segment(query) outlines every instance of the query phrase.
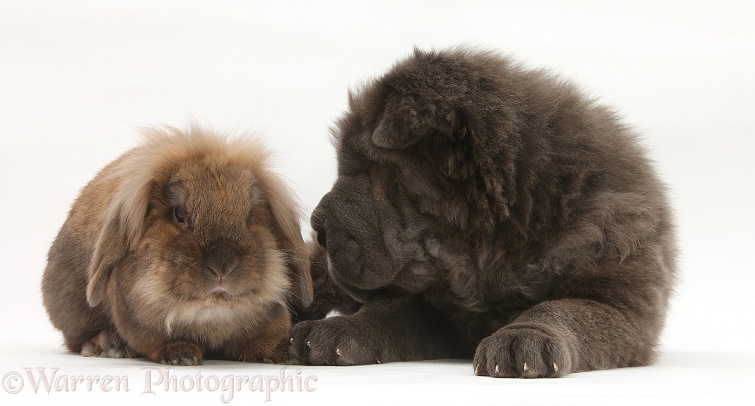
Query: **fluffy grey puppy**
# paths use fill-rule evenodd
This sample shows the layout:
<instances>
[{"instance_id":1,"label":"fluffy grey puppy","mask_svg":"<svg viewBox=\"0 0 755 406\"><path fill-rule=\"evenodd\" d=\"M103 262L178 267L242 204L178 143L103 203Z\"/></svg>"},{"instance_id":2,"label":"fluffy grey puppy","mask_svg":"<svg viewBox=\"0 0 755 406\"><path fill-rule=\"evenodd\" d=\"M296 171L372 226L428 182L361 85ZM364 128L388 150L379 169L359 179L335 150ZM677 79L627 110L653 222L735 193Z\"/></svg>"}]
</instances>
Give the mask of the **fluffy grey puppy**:
<instances>
[{"instance_id":1,"label":"fluffy grey puppy","mask_svg":"<svg viewBox=\"0 0 755 406\"><path fill-rule=\"evenodd\" d=\"M453 357L472 357L475 374L499 377L554 377L580 371L651 364L664 321L675 272L675 240L671 213L664 188L634 132L623 123L612 110L585 96L579 89L542 70L530 70L494 53L456 48L439 52L418 51L350 96L348 109L334 129L338 156L338 179L311 216L320 243L327 248L330 275L339 286L364 305L355 315L302 322L293 328L290 351L295 358L313 364L360 364Z\"/></svg>"}]
</instances>

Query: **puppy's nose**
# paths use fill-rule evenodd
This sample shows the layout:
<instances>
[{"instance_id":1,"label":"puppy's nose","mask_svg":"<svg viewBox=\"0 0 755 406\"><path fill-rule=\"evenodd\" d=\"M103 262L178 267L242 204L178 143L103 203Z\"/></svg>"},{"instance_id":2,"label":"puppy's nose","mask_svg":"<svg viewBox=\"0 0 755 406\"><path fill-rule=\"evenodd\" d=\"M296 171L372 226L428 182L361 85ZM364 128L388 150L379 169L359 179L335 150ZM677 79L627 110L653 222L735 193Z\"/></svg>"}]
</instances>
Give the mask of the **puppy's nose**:
<instances>
[{"instance_id":1,"label":"puppy's nose","mask_svg":"<svg viewBox=\"0 0 755 406\"><path fill-rule=\"evenodd\" d=\"M317 231L317 238L318 244L322 247L327 249L325 230L321 229L320 231Z\"/></svg>"},{"instance_id":2,"label":"puppy's nose","mask_svg":"<svg viewBox=\"0 0 755 406\"><path fill-rule=\"evenodd\" d=\"M326 200L330 194L326 194L321 200L317 206L314 210L311 216L311 225L313 229L317 235L317 241L323 248L327 248L326 245L325 212L325 208Z\"/></svg>"}]
</instances>

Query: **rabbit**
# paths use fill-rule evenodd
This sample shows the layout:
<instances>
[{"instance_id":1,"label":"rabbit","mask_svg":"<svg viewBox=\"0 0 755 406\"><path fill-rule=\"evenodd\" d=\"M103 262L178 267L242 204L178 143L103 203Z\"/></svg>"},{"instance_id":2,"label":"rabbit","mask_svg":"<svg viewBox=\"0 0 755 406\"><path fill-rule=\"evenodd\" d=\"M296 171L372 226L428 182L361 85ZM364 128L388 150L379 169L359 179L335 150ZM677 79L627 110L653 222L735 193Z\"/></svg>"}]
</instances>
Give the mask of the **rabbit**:
<instances>
[{"instance_id":1,"label":"rabbit","mask_svg":"<svg viewBox=\"0 0 755 406\"><path fill-rule=\"evenodd\" d=\"M41 285L44 306L54 327L61 331L67 348L82 355L117 358L144 357L152 361L172 365L201 365L205 357L250 362L286 362L291 305L308 306L313 297L307 250L300 231L300 211L295 196L270 166L270 153L253 137L226 137L194 124L185 131L169 126L144 129L144 141L102 169L81 191L50 249Z\"/></svg>"}]
</instances>

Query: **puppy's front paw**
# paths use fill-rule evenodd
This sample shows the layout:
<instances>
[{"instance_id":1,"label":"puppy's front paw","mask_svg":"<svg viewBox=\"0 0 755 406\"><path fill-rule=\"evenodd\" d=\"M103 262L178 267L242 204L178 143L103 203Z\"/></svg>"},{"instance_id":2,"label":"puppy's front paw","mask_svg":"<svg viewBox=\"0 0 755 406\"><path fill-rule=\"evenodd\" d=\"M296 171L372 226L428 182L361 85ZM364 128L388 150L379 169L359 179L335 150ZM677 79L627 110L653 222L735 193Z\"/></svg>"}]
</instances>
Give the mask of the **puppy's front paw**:
<instances>
[{"instance_id":1,"label":"puppy's front paw","mask_svg":"<svg viewBox=\"0 0 755 406\"><path fill-rule=\"evenodd\" d=\"M569 346L568 342L551 329L545 326L537 324L523 324L519 325L510 325L502 328L483 340L477 348L473 363L475 374L496 377L518 377L522 378L557 377L568 374L572 371L572 355L574 350Z\"/></svg>"},{"instance_id":2,"label":"puppy's front paw","mask_svg":"<svg viewBox=\"0 0 755 406\"><path fill-rule=\"evenodd\" d=\"M370 326L347 317L341 316L318 320L300 322L292 329L289 348L291 358L301 363L306 363L314 365L359 365L380 363L380 348L377 337L371 333Z\"/></svg>"},{"instance_id":3,"label":"puppy's front paw","mask_svg":"<svg viewBox=\"0 0 755 406\"><path fill-rule=\"evenodd\" d=\"M167 345L155 353L152 357L154 361L164 364L170 365L193 366L203 365L203 354L200 348L193 343L181 342L175 342Z\"/></svg>"}]
</instances>

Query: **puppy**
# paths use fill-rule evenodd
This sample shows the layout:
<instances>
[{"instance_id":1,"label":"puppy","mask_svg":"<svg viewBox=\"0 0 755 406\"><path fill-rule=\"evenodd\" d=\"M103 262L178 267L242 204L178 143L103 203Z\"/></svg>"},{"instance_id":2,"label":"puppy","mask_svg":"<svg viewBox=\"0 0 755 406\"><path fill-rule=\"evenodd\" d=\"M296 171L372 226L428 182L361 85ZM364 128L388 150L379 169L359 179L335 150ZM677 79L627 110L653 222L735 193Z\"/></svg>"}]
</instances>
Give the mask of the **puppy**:
<instances>
[{"instance_id":1,"label":"puppy","mask_svg":"<svg viewBox=\"0 0 755 406\"><path fill-rule=\"evenodd\" d=\"M299 228L299 210L290 191L268 166L269 153L254 139L226 139L194 126L185 132L172 128L146 130L144 143L110 163L81 191L51 248L42 282L43 301L52 324L62 332L68 350L87 356L116 357L144 357L156 362L177 365L200 365L207 356L240 361L285 361L290 319L287 307L291 302L306 306L311 301L312 289L307 253Z\"/></svg>"},{"instance_id":2,"label":"puppy","mask_svg":"<svg viewBox=\"0 0 755 406\"><path fill-rule=\"evenodd\" d=\"M472 357L475 374L496 377L556 377L579 371L646 365L653 361L674 278L676 249L672 218L665 190L636 135L612 110L585 96L575 87L542 70L530 70L494 53L457 48L438 52L416 51L381 77L371 81L349 96L349 108L334 129L338 158L338 179L311 215L319 243L327 248L330 277L350 295L364 304L355 315L299 323L292 331L291 354L303 363L344 365L454 357Z\"/></svg>"},{"instance_id":3,"label":"puppy","mask_svg":"<svg viewBox=\"0 0 755 406\"><path fill-rule=\"evenodd\" d=\"M292 322L296 323L300 321L320 319L325 317L332 312L342 315L350 315L359 310L361 304L346 294L333 280L328 271L327 256L326 250L313 239L307 243L309 253L310 267L310 274L312 279L314 296L312 301L307 307L303 307L294 305L292 309Z\"/></svg>"}]
</instances>

